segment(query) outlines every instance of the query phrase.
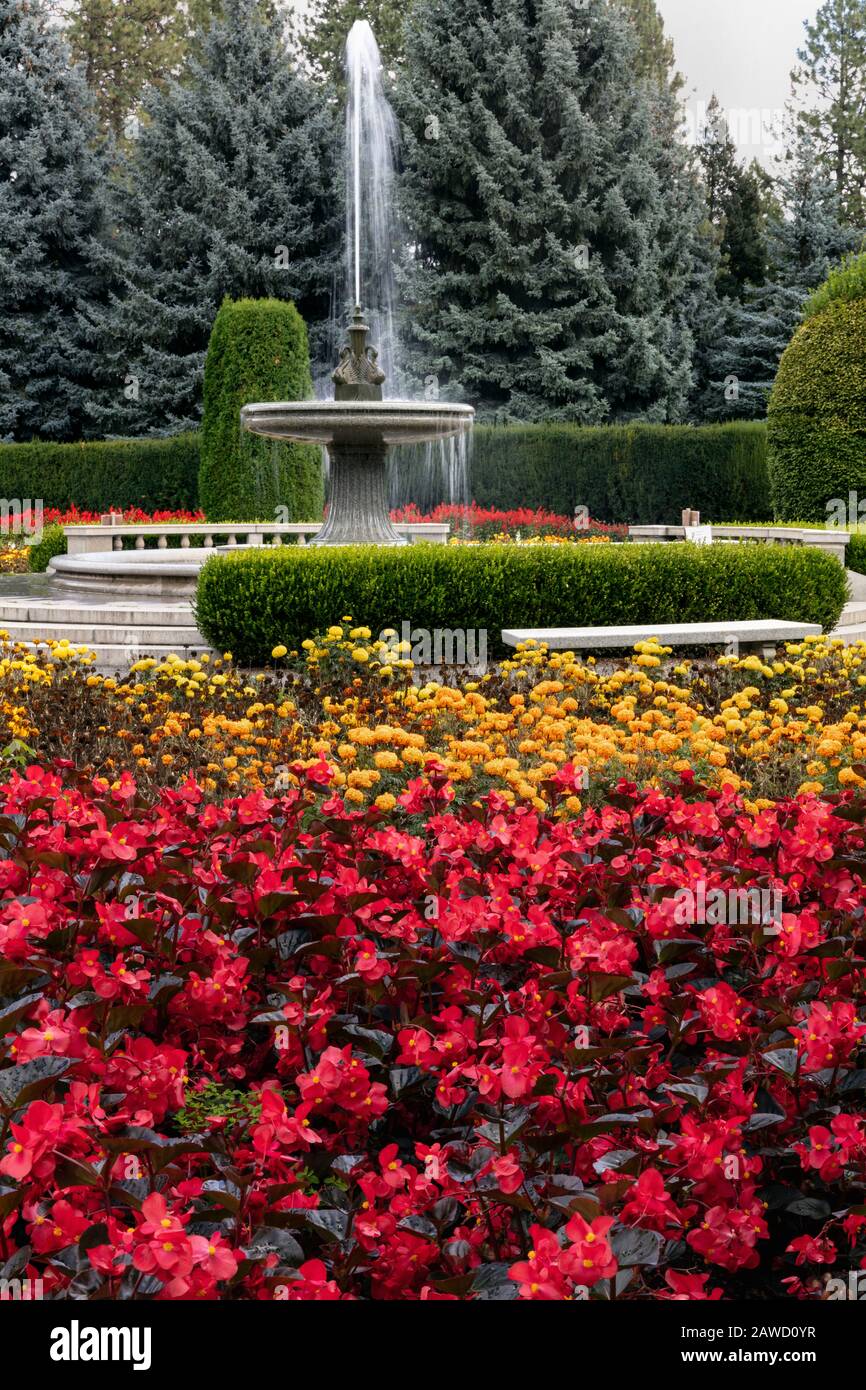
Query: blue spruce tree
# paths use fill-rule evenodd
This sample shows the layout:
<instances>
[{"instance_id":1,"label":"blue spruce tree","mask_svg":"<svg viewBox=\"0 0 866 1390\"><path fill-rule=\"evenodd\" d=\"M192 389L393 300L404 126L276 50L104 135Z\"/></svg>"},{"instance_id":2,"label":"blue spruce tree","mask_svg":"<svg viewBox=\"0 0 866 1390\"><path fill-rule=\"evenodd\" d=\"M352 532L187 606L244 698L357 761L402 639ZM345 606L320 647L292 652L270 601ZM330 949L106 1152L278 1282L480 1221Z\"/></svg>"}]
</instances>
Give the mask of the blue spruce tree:
<instances>
[{"instance_id":1,"label":"blue spruce tree","mask_svg":"<svg viewBox=\"0 0 866 1390\"><path fill-rule=\"evenodd\" d=\"M106 434L167 433L196 424L200 418L204 357L214 318L224 298L272 298L293 301L309 326L313 353L322 346L342 233L342 212L336 160L337 119L324 94L299 73L284 45L280 16L266 0L225 0L219 18L202 38L182 79L153 94L114 191L115 235L103 247L103 266L112 289L109 305L89 314L90 342L100 362L103 387L92 404L94 426Z\"/></svg>"},{"instance_id":2,"label":"blue spruce tree","mask_svg":"<svg viewBox=\"0 0 866 1390\"><path fill-rule=\"evenodd\" d=\"M487 418L592 422L634 419L669 420L681 417L690 387L692 344L685 311L691 274L689 238L672 229L671 199L691 217L685 170L662 158L663 127L655 127L647 87L634 81L635 34L620 8L599 0L497 0L441 0L410 10L394 99L403 128L402 203L414 250L406 281L415 374L435 380L442 393L473 401Z\"/></svg>"},{"instance_id":3,"label":"blue spruce tree","mask_svg":"<svg viewBox=\"0 0 866 1390\"><path fill-rule=\"evenodd\" d=\"M714 356L712 377L703 400L703 418L714 420L763 418L781 355L791 339L809 294L825 280L831 267L862 242L862 235L845 223L834 181L822 168L810 135L804 134L787 157L787 166L777 181L778 213L769 220L767 228L768 270L766 284L745 290L743 298L726 304L725 325Z\"/></svg>"},{"instance_id":4,"label":"blue spruce tree","mask_svg":"<svg viewBox=\"0 0 866 1390\"><path fill-rule=\"evenodd\" d=\"M74 65L41 0L0 0L0 440L24 441L37 437L69 441L81 437L90 386L91 359L79 335L78 304L99 297L100 275L93 253L93 240L102 226L105 204L105 167L97 145L98 126L83 72Z\"/></svg>"}]
</instances>

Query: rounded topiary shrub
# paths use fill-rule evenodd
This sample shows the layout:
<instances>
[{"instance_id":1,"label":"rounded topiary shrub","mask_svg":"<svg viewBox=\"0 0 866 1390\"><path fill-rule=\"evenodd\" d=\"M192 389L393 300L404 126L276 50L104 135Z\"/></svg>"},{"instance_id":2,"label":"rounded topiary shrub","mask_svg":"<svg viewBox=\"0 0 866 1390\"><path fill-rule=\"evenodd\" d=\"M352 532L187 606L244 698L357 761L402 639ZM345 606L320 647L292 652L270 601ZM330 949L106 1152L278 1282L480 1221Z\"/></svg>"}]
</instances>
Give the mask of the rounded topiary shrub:
<instances>
[{"instance_id":1,"label":"rounded topiary shrub","mask_svg":"<svg viewBox=\"0 0 866 1390\"><path fill-rule=\"evenodd\" d=\"M56 524L50 524L44 530L40 539L29 548L28 557L28 565L31 572L45 572L54 557L67 554L67 542L63 526Z\"/></svg>"},{"instance_id":2,"label":"rounded topiary shrub","mask_svg":"<svg viewBox=\"0 0 866 1390\"><path fill-rule=\"evenodd\" d=\"M250 402L306 399L313 395L306 324L293 304L273 299L224 301L216 317L207 350L204 379L204 406L200 445L199 502L209 521L321 520L324 500L320 449L264 439L240 431L240 409Z\"/></svg>"},{"instance_id":3,"label":"rounded topiary shrub","mask_svg":"<svg viewBox=\"0 0 866 1390\"><path fill-rule=\"evenodd\" d=\"M842 501L846 508L850 491L866 497L866 255L848 262L819 289L807 305L806 316L781 359L768 410L768 466L776 516L783 521L826 521Z\"/></svg>"}]
</instances>

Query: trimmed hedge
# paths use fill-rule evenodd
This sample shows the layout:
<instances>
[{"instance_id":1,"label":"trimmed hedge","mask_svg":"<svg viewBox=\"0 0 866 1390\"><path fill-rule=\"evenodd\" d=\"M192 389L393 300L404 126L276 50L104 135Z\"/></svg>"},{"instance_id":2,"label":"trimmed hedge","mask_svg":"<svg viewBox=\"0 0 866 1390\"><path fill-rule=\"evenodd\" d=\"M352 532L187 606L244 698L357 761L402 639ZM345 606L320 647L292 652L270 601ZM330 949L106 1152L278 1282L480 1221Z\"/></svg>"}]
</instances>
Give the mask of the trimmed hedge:
<instances>
[{"instance_id":1,"label":"trimmed hedge","mask_svg":"<svg viewBox=\"0 0 866 1390\"><path fill-rule=\"evenodd\" d=\"M851 535L851 538L846 549L846 568L861 574L866 574L866 535L857 533Z\"/></svg>"},{"instance_id":2,"label":"trimmed hedge","mask_svg":"<svg viewBox=\"0 0 866 1390\"><path fill-rule=\"evenodd\" d=\"M65 554L67 550L67 542L63 527L58 524L52 524L44 528L41 540L28 548L28 563L30 572L45 572L52 559L56 556Z\"/></svg>"},{"instance_id":3,"label":"trimmed hedge","mask_svg":"<svg viewBox=\"0 0 866 1390\"><path fill-rule=\"evenodd\" d=\"M0 497L42 499L45 506L63 509L76 505L80 510L104 511L111 506L121 509L137 506L148 512L164 509L193 510L198 506L199 436L193 432L166 438L98 441L66 444L40 441L0 445Z\"/></svg>"},{"instance_id":4,"label":"trimmed hedge","mask_svg":"<svg viewBox=\"0 0 866 1390\"><path fill-rule=\"evenodd\" d=\"M680 544L534 548L496 545L464 548L421 545L395 550L382 547L286 548L209 559L200 574L196 604L198 626L214 646L249 664L265 664L277 643L292 647L348 614L375 633L408 620L415 628L485 629L494 650L500 646L503 627L647 624L649 636L654 625L675 622L776 618L820 623L826 631L835 626L847 597L845 570L835 559L810 548L754 545L702 547Z\"/></svg>"},{"instance_id":5,"label":"trimmed hedge","mask_svg":"<svg viewBox=\"0 0 866 1390\"><path fill-rule=\"evenodd\" d=\"M684 507L696 508L707 522L741 515L757 522L773 520L766 460L766 426L759 421L695 427L655 425L581 427L567 425L477 426L473 435L468 489L470 498L485 507L542 509L571 516L577 506L586 506L591 516L601 521L637 524L679 523ZM442 501L440 481L424 453L405 450L395 462L393 495L403 502L414 502L423 509Z\"/></svg>"},{"instance_id":6,"label":"trimmed hedge","mask_svg":"<svg viewBox=\"0 0 866 1390\"><path fill-rule=\"evenodd\" d=\"M274 299L226 299L216 315L208 347L204 375L204 405L201 435L200 502L208 521L243 520L274 521L278 508L285 508L287 521L321 520L324 504L323 474L320 448L258 438L240 429L240 410L245 403L264 401L303 400L313 395L306 327L294 304Z\"/></svg>"},{"instance_id":7,"label":"trimmed hedge","mask_svg":"<svg viewBox=\"0 0 866 1390\"><path fill-rule=\"evenodd\" d=\"M807 319L798 329L782 357L768 407L768 469L775 508L780 519L827 520L828 506L838 499L848 500L849 492L866 493L866 261L863 256L835 273L810 302Z\"/></svg>"},{"instance_id":8,"label":"trimmed hedge","mask_svg":"<svg viewBox=\"0 0 866 1390\"><path fill-rule=\"evenodd\" d=\"M542 426L476 427L468 492L483 507L542 509L569 516L582 504L599 520L640 524L678 522L683 507L693 506L712 522L739 516L757 522L772 519L765 455L765 427L758 422L701 427L651 426L580 428L566 425ZM163 508L196 508L199 504L200 434L191 433L167 438L75 444L37 443L0 445L0 497L43 498L45 505L97 510L138 505L147 512ZM444 500L443 482L425 450L396 450L394 467L399 498L427 508ZM320 451L308 451L312 472L296 474L302 491L287 485L288 495L280 500L299 520L320 519L322 508ZM247 443L266 451L264 470L273 477L270 449L286 447L249 439ZM227 520L250 520L239 503Z\"/></svg>"}]
</instances>

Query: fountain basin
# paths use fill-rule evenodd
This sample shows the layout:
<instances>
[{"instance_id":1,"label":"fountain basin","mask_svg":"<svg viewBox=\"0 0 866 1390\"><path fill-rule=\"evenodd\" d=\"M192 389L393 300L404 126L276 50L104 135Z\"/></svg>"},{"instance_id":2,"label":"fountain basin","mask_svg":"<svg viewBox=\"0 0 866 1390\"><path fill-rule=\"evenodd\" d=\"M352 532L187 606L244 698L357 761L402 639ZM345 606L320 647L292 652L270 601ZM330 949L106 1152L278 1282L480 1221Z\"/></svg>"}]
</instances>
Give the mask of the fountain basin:
<instances>
[{"instance_id":1,"label":"fountain basin","mask_svg":"<svg viewBox=\"0 0 866 1390\"><path fill-rule=\"evenodd\" d=\"M190 598L195 592L200 568L216 549L187 549L128 551L114 551L54 556L47 572L62 590L99 591L118 594L157 595Z\"/></svg>"},{"instance_id":2,"label":"fountain basin","mask_svg":"<svg viewBox=\"0 0 866 1390\"><path fill-rule=\"evenodd\" d=\"M241 425L255 434L277 439L330 446L346 442L358 447L428 442L443 439L470 429L476 413L471 406L446 402L425 402L394 400L340 401L325 401L253 403L244 406L241 411Z\"/></svg>"},{"instance_id":3,"label":"fountain basin","mask_svg":"<svg viewBox=\"0 0 866 1390\"><path fill-rule=\"evenodd\" d=\"M462 404L376 399L375 393L381 394L381 375L375 367L375 355L357 340L335 377L350 369L362 380L339 388L344 394L334 401L251 403L241 409L241 426L257 435L288 441L327 446L330 460L330 501L327 522L311 544L315 546L339 546L349 544L403 546L408 542L391 524L387 503L386 455L390 446L441 440L470 429L475 415L473 407ZM367 330L360 322L360 309L349 335L363 340ZM372 381L363 382L364 372Z\"/></svg>"}]
</instances>

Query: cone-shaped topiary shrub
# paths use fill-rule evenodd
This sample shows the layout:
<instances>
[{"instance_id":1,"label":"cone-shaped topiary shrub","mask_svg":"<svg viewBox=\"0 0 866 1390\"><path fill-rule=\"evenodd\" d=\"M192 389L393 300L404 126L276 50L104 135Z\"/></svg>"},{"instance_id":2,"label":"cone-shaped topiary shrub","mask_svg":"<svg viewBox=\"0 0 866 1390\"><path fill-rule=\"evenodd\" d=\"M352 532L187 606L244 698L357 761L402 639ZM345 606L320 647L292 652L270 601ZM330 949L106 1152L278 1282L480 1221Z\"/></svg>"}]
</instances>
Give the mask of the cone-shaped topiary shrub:
<instances>
[{"instance_id":1,"label":"cone-shaped topiary shrub","mask_svg":"<svg viewBox=\"0 0 866 1390\"><path fill-rule=\"evenodd\" d=\"M866 499L866 254L850 260L828 278L807 304L805 318L782 357L768 408L768 465L776 516L782 521L824 521L835 515L840 501L846 508L851 491Z\"/></svg>"},{"instance_id":2,"label":"cone-shaped topiary shrub","mask_svg":"<svg viewBox=\"0 0 866 1390\"><path fill-rule=\"evenodd\" d=\"M209 342L205 366L199 501L209 521L321 520L324 499L320 449L264 439L240 431L240 408L249 402L308 399L312 392L306 325L293 304L273 299L225 300L216 317Z\"/></svg>"}]
</instances>

